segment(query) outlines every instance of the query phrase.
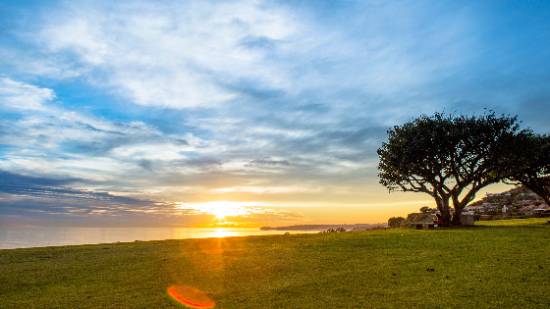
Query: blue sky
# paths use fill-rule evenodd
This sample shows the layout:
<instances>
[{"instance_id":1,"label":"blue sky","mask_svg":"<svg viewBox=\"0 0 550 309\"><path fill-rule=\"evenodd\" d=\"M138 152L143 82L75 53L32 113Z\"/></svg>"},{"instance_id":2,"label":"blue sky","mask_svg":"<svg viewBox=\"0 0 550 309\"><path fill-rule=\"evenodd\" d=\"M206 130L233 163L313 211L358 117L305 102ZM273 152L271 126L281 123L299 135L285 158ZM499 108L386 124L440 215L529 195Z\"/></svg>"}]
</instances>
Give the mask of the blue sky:
<instances>
[{"instance_id":1,"label":"blue sky","mask_svg":"<svg viewBox=\"0 0 550 309\"><path fill-rule=\"evenodd\" d=\"M376 150L384 139L387 128L424 113L440 111L474 114L490 109L500 113L518 114L524 125L540 132L550 132L550 4L542 1L84 1L0 1L0 163L0 211L4 224L17 221L134 224L153 221L162 224L197 224L212 219L211 207L230 207L242 222L271 223L384 221L387 215L403 213L430 201L427 196L406 194L388 194L376 181Z\"/></svg>"}]
</instances>

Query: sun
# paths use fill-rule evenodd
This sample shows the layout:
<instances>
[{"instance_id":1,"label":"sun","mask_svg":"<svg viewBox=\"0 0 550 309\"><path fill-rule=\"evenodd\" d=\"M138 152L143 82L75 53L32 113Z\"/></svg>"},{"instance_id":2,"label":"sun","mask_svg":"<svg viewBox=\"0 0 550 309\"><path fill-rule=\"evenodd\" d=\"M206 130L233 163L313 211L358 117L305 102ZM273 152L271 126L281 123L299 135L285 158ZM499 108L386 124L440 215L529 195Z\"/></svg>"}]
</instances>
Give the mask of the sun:
<instances>
[{"instance_id":1,"label":"sun","mask_svg":"<svg viewBox=\"0 0 550 309\"><path fill-rule=\"evenodd\" d=\"M232 209L230 209L222 206L220 207L216 207L215 209L211 209L209 212L213 215L214 215L216 219L220 220L224 219L228 216L232 216L236 215L236 211Z\"/></svg>"},{"instance_id":2,"label":"sun","mask_svg":"<svg viewBox=\"0 0 550 309\"><path fill-rule=\"evenodd\" d=\"M212 202L194 203L192 204L192 208L200 212L212 215L214 216L216 220L221 221L225 220L228 217L233 217L247 215L248 211L247 207L240 202L228 201L210 201Z\"/></svg>"}]
</instances>

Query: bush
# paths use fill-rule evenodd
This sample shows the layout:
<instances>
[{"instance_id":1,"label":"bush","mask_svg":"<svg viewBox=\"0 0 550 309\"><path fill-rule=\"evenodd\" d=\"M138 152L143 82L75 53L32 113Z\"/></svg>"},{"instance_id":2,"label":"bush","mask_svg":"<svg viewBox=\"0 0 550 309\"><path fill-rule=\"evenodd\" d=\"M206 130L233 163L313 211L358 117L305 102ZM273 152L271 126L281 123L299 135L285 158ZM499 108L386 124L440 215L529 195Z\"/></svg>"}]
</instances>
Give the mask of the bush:
<instances>
[{"instance_id":1,"label":"bush","mask_svg":"<svg viewBox=\"0 0 550 309\"><path fill-rule=\"evenodd\" d=\"M328 229L321 232L322 233L337 233L346 232L346 229L342 227L337 227L335 228L328 228Z\"/></svg>"},{"instance_id":2,"label":"bush","mask_svg":"<svg viewBox=\"0 0 550 309\"><path fill-rule=\"evenodd\" d=\"M388 227L393 228L399 227L402 226L405 221L405 218L401 217L391 217L388 221Z\"/></svg>"}]
</instances>

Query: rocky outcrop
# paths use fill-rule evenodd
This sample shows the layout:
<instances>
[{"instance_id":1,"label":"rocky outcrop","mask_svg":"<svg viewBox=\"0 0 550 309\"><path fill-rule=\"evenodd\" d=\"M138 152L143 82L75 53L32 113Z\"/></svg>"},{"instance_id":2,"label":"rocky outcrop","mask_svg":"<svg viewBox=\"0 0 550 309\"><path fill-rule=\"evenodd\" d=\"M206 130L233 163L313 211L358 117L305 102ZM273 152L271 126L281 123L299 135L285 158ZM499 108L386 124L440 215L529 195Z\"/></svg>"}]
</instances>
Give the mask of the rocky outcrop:
<instances>
[{"instance_id":1,"label":"rocky outcrop","mask_svg":"<svg viewBox=\"0 0 550 309\"><path fill-rule=\"evenodd\" d=\"M485 197L478 201L473 203L464 210L473 212L477 215L494 216L534 216L542 209L550 209L550 206L546 205L542 198L525 187L518 187L501 193L491 194L488 193Z\"/></svg>"}]
</instances>

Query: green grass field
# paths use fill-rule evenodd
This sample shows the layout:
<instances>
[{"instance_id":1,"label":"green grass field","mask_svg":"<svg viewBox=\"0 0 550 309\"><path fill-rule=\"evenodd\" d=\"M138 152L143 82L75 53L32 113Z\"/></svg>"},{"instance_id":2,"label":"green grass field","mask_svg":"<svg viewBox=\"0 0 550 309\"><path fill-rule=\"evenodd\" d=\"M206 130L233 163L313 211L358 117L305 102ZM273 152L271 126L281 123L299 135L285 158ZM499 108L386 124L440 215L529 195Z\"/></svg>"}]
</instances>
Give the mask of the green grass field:
<instances>
[{"instance_id":1,"label":"green grass field","mask_svg":"<svg viewBox=\"0 0 550 309\"><path fill-rule=\"evenodd\" d=\"M251 237L220 239L179 240L7 250L0 250L0 308L178 308L165 292L170 284L187 284L208 292L221 308L550 308L550 225L539 219L522 220L484 222L484 226L445 230L420 230L398 229L352 233Z\"/></svg>"}]
</instances>

